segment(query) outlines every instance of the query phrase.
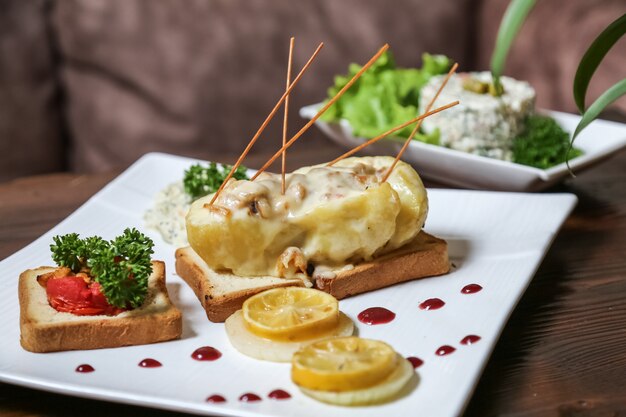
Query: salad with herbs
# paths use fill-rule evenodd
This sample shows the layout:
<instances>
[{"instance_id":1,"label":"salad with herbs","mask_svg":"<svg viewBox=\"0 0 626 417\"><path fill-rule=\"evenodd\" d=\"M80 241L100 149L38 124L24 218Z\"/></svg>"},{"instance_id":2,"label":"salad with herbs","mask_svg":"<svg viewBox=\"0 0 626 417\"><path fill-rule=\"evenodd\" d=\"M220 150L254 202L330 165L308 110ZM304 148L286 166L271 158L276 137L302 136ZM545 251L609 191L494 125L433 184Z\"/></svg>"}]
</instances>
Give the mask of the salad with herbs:
<instances>
[{"instance_id":1,"label":"salad with herbs","mask_svg":"<svg viewBox=\"0 0 626 417\"><path fill-rule=\"evenodd\" d=\"M466 74L455 74L443 93L442 98L435 103L435 107L456 99L461 100L461 105L426 119L414 140L434 145L439 145L484 156L489 156L543 169L559 164L567 160L571 137L552 117L534 114L534 90L526 83L504 77L505 86L500 86L500 94L493 94L492 82L483 82L487 73ZM355 137L372 138L420 114L452 64L452 60L442 55L423 54L421 68L397 68L392 54L387 51L321 119L329 122L348 121ZM361 67L355 63L349 66L348 74L335 77L335 83L327 92L331 98ZM412 125L396 132L397 138L407 138L413 129ZM569 150L570 159L583 153L578 149Z\"/></svg>"}]
</instances>

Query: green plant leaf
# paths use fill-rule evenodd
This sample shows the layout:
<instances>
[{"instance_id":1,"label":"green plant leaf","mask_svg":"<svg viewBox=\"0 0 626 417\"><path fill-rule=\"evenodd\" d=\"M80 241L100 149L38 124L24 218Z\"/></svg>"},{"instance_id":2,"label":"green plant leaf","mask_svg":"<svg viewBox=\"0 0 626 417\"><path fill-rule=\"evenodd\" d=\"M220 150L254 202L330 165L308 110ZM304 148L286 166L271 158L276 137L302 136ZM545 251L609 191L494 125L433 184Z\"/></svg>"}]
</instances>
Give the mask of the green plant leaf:
<instances>
[{"instance_id":1,"label":"green plant leaf","mask_svg":"<svg viewBox=\"0 0 626 417\"><path fill-rule=\"evenodd\" d=\"M626 93L626 77L605 91L584 113L579 123L576 128L572 139L572 143L581 131L600 115L600 113L609 105Z\"/></svg>"},{"instance_id":2,"label":"green plant leaf","mask_svg":"<svg viewBox=\"0 0 626 417\"><path fill-rule=\"evenodd\" d=\"M585 102L587 90L592 77L604 57L612 47L626 32L626 13L610 24L594 41L590 46L583 57L580 62L575 76L573 89L575 102L581 114L585 113Z\"/></svg>"},{"instance_id":3,"label":"green plant leaf","mask_svg":"<svg viewBox=\"0 0 626 417\"><path fill-rule=\"evenodd\" d=\"M500 76L503 75L506 59L510 48L526 17L536 2L536 0L512 0L507 8L500 24L494 49L491 60L491 70L494 84L496 91L501 91Z\"/></svg>"}]
</instances>

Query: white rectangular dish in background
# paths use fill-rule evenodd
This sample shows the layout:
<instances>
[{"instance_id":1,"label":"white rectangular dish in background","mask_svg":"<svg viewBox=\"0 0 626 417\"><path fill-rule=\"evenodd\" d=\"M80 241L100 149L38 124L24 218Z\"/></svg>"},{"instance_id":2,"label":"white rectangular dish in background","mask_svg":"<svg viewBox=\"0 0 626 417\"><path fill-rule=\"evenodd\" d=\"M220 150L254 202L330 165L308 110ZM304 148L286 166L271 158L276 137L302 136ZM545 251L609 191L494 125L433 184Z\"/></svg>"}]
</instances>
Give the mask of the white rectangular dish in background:
<instances>
[{"instance_id":1,"label":"white rectangular dish in background","mask_svg":"<svg viewBox=\"0 0 626 417\"><path fill-rule=\"evenodd\" d=\"M61 223L28 246L0 263L0 381L69 395L207 415L238 416L313 416L337 417L349 414L356 417L424 415L430 417L459 415L467 403L507 319L528 285L561 225L577 202L572 194L547 194L543 195L447 190L429 190L430 209L425 230L448 241L453 270L449 275L405 283L340 301L340 309L354 320L360 336L387 341L403 356L420 358L424 363L417 368L420 383L407 395L385 405L349 408L326 405L304 396L290 380L289 365L258 361L244 356L230 346L222 324L210 323L192 291L174 272L174 247L165 243L157 233L144 227L142 217L157 192L168 184L182 179L183 171L196 161L164 154L149 154L142 158ZM168 287L172 300L184 314L184 332L181 340L150 345L98 350L35 354L23 350L19 343L19 305L17 297L17 277L23 270L51 263L49 248L53 235L77 232L83 236L98 235L109 239L132 225L148 233L155 240L155 258L166 261ZM375 306L386 307L397 314L391 323L369 326L357 321L359 311ZM214 362L199 362L191 358L192 351L202 346L213 346L224 355ZM446 303L441 309L429 311L420 309L419 303L431 298L439 298ZM274 389L285 389L293 397L286 400L271 400L266 396ZM138 363L145 358L158 359L164 366L151 369L138 367ZM240 402L238 398L245 393L257 393L263 400L253 403ZM206 403L204 399L213 394L223 395L227 401L221 404ZM469 284L479 284L483 290L469 295L461 290ZM96 369L91 373L75 373L76 366L87 363ZM460 341L470 334L481 337L475 344L465 345ZM445 344L456 350L445 356L435 354Z\"/></svg>"},{"instance_id":2,"label":"white rectangular dish in background","mask_svg":"<svg viewBox=\"0 0 626 417\"><path fill-rule=\"evenodd\" d=\"M538 191L549 187L563 180L570 175L565 162L545 170L467 153L417 141L412 141L403 156L403 160L413 165L421 176L441 183L463 188L521 192ZM584 151L583 155L570 161L570 166L574 174L599 162L626 146L626 124L597 120L587 127L576 140L575 146ZM315 124L324 134L337 143L349 149L363 143L366 139L354 137L349 122L343 120L339 123L328 123L318 119ZM364 149L364 153L375 155L396 155L404 144L399 141L383 139ZM581 117L570 114L551 111L547 112L568 132L574 131ZM301 118L310 119L317 113L320 103L303 107L300 111Z\"/></svg>"}]
</instances>

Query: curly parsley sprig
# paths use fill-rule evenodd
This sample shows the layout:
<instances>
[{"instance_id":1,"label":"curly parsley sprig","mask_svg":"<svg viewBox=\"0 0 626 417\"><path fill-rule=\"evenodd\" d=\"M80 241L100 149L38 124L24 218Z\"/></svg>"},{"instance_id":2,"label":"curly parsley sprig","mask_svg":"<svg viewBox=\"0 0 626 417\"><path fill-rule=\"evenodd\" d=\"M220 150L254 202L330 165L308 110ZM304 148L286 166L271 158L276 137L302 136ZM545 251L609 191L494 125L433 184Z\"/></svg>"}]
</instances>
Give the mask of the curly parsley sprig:
<instances>
[{"instance_id":1,"label":"curly parsley sprig","mask_svg":"<svg viewBox=\"0 0 626 417\"><path fill-rule=\"evenodd\" d=\"M53 237L54 243L50 246L53 260L60 266L67 266L75 272L88 268L95 281L101 285L103 293L111 305L121 308L138 307L143 303L148 289L148 279L152 272L151 256L153 252L153 241L142 233L133 228L127 228L121 235L110 241L105 240L97 236L80 239L79 235L75 233Z\"/></svg>"},{"instance_id":2,"label":"curly parsley sprig","mask_svg":"<svg viewBox=\"0 0 626 417\"><path fill-rule=\"evenodd\" d=\"M63 236L54 236L53 239L54 243L50 247L52 254L52 258L55 263L60 266L69 267L72 271L77 272L86 265L85 246L84 241L80 239L78 233L71 233Z\"/></svg>"},{"instance_id":3,"label":"curly parsley sprig","mask_svg":"<svg viewBox=\"0 0 626 417\"><path fill-rule=\"evenodd\" d=\"M217 191L231 170L232 166L226 164L219 167L216 163L212 162L207 166L203 166L200 164L195 164L185 171L183 182L185 191L194 200ZM243 166L239 166L232 177L239 180L248 179L247 172L247 168Z\"/></svg>"}]
</instances>

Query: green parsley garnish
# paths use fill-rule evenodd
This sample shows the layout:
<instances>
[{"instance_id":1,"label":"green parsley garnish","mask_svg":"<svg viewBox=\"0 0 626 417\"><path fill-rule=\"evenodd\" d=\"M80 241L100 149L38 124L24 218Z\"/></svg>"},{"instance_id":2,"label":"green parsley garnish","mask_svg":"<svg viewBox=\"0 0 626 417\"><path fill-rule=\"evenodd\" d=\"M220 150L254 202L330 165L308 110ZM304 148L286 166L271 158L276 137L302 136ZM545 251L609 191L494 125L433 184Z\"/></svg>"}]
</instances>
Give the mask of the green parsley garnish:
<instances>
[{"instance_id":1,"label":"green parsley garnish","mask_svg":"<svg viewBox=\"0 0 626 417\"><path fill-rule=\"evenodd\" d=\"M149 238L135 229L126 228L122 234L111 241L107 241L97 236L82 239L75 233L53 237L54 242L50 247L52 254L52 259L60 266L69 267L74 273L87 269L94 280L101 285L103 293L110 304L119 308L138 307L143 304L148 290L148 279L152 272L151 256L153 252L153 241Z\"/></svg>"},{"instance_id":2,"label":"green parsley garnish","mask_svg":"<svg viewBox=\"0 0 626 417\"><path fill-rule=\"evenodd\" d=\"M565 162L570 144L570 137L553 118L548 116L536 115L530 115L526 121L525 130L522 134L515 138L513 142L513 161L517 163L542 169L546 169L558 164ZM569 158L575 158L583 153L580 149L574 148L569 153Z\"/></svg>"},{"instance_id":3,"label":"green parsley garnish","mask_svg":"<svg viewBox=\"0 0 626 417\"><path fill-rule=\"evenodd\" d=\"M219 167L216 163L212 162L207 166L203 166L199 164L195 164L185 171L183 180L185 192L194 200L212 193L216 192L223 182L232 168L232 166L226 164ZM237 180L248 179L247 172L247 168L243 166L239 166L232 176Z\"/></svg>"}]
</instances>

